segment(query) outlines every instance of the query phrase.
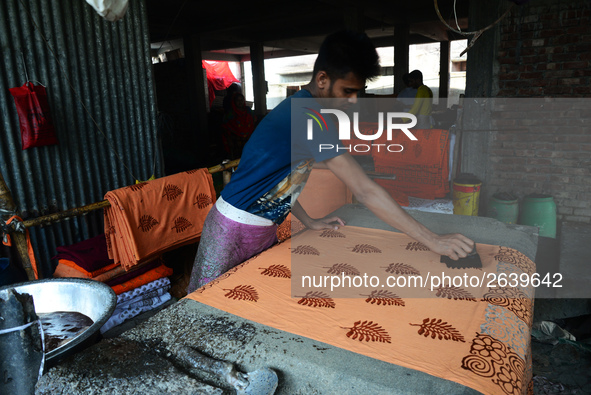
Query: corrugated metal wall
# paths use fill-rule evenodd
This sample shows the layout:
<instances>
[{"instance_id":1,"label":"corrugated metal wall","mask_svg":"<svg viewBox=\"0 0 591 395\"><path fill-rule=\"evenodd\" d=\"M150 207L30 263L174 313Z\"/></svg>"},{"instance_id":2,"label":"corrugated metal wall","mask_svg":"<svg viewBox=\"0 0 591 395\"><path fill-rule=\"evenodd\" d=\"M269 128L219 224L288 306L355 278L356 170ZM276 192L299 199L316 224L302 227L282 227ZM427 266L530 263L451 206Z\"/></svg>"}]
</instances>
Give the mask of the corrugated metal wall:
<instances>
[{"instance_id":1,"label":"corrugated metal wall","mask_svg":"<svg viewBox=\"0 0 591 395\"><path fill-rule=\"evenodd\" d=\"M124 18L114 23L105 21L83 0L1 0L0 5L0 39L2 58L0 65L0 110L2 114L2 129L0 137L0 169L18 207L25 219L101 201L106 192L133 183L135 179L146 180L155 172L157 177L161 175L160 152L156 137L156 110L150 52L146 6L144 0L130 0L129 8ZM29 80L41 82L46 88L59 144L22 150L17 112L9 88L23 85L26 80L24 61ZM50 259L56 253L56 246L71 244L102 232L102 210L49 226L31 228L32 245L47 277L54 270Z\"/></svg>"}]
</instances>

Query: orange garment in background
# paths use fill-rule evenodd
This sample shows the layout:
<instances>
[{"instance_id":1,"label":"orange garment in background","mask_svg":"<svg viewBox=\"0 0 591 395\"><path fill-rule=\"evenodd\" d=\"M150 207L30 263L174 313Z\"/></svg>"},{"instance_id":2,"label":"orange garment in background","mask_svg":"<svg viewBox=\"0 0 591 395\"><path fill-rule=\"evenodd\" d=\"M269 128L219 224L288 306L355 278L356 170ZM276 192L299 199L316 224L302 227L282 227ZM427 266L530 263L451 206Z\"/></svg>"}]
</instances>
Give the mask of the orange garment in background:
<instances>
[{"instance_id":1,"label":"orange garment in background","mask_svg":"<svg viewBox=\"0 0 591 395\"><path fill-rule=\"evenodd\" d=\"M404 234L380 230L346 226L337 230L305 231L265 251L190 294L188 298L249 320L312 339L376 359L424 372L434 376L453 381L487 394L504 393L524 393L531 382L531 329L533 317L533 287L519 288L501 287L486 277L482 288L466 288L447 286L399 288L375 285L368 287L347 287L332 291L316 287L296 288L305 275L313 275L319 281L320 276L345 274L349 276L379 276L383 285L387 276L409 278L413 276L474 276L479 279L488 273L520 274L526 273L531 276L536 270L534 263L516 250L492 245L477 244L477 250L483 262L483 269L450 269L438 261L441 257Z\"/></svg>"},{"instance_id":2,"label":"orange garment in background","mask_svg":"<svg viewBox=\"0 0 591 395\"><path fill-rule=\"evenodd\" d=\"M200 237L205 219L216 198L212 177L206 168L180 173L107 192L105 196L111 206L104 209L105 232L109 257L127 270L140 263L148 261L165 252L196 241Z\"/></svg>"},{"instance_id":3,"label":"orange garment in background","mask_svg":"<svg viewBox=\"0 0 591 395\"><path fill-rule=\"evenodd\" d=\"M449 154L450 144L449 131L438 129L410 129L417 141L410 140L400 132L401 136L397 136L396 141L388 141L385 133L376 141L372 151L376 172L396 175L396 180L382 180L376 179L376 182L387 190L396 198L395 194L403 193L409 196L426 199L443 198L449 191ZM405 148L400 152L388 152L382 145L378 151L377 144L383 144L387 145L393 143L400 144Z\"/></svg>"}]
</instances>

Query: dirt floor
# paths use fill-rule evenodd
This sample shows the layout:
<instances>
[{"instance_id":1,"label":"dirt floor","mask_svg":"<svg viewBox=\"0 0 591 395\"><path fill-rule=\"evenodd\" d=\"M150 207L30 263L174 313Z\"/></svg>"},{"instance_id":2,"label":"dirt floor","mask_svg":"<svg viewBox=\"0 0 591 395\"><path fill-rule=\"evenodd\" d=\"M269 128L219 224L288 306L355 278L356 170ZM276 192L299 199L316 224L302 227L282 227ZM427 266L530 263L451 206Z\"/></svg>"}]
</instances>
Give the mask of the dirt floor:
<instances>
[{"instance_id":1,"label":"dirt floor","mask_svg":"<svg viewBox=\"0 0 591 395\"><path fill-rule=\"evenodd\" d=\"M560 338L553 340L549 339L544 342L537 341L535 337L532 338L534 385L535 394L591 394L591 315L587 315L564 320L554 320L559 327L576 336L576 341Z\"/></svg>"}]
</instances>

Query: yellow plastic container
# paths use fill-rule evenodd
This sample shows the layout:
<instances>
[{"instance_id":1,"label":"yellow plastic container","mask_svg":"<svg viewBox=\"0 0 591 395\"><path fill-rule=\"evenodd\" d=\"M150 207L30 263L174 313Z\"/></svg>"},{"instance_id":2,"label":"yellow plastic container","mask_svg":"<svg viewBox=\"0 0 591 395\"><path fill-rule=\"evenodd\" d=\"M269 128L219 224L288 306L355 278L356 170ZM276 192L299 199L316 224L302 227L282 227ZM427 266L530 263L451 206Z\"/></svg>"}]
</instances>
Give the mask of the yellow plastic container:
<instances>
[{"instance_id":1,"label":"yellow plastic container","mask_svg":"<svg viewBox=\"0 0 591 395\"><path fill-rule=\"evenodd\" d=\"M480 197L480 191L482 183L477 179L467 182L461 179L458 179L453 181L453 189L452 193L453 203L453 213L459 215L478 216L479 203Z\"/></svg>"}]
</instances>

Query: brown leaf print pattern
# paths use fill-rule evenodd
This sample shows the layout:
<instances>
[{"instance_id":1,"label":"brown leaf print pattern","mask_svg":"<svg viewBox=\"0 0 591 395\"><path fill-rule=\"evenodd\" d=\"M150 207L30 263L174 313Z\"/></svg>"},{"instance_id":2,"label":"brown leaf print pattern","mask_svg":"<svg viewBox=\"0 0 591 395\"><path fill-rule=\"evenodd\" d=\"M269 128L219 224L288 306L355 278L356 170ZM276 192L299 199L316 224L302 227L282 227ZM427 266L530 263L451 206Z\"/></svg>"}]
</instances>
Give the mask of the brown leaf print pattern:
<instances>
[{"instance_id":1,"label":"brown leaf print pattern","mask_svg":"<svg viewBox=\"0 0 591 395\"><path fill-rule=\"evenodd\" d=\"M319 291L314 292L308 292L303 298L298 301L298 304L305 306L323 308L335 308L335 303L333 299L328 295Z\"/></svg>"},{"instance_id":2,"label":"brown leaf print pattern","mask_svg":"<svg viewBox=\"0 0 591 395\"><path fill-rule=\"evenodd\" d=\"M331 274L340 275L342 272L346 275L360 275L360 274L359 270L355 267L351 265L344 263L338 263L336 264L335 264L330 267L326 267L324 268L328 268L327 273Z\"/></svg>"},{"instance_id":3,"label":"brown leaf print pattern","mask_svg":"<svg viewBox=\"0 0 591 395\"><path fill-rule=\"evenodd\" d=\"M142 189L147 186L147 182L143 182L129 186L129 190L130 189L134 192L140 191Z\"/></svg>"},{"instance_id":4,"label":"brown leaf print pattern","mask_svg":"<svg viewBox=\"0 0 591 395\"><path fill-rule=\"evenodd\" d=\"M236 300L241 300L257 302L259 297L257 291L253 286L247 285L239 285L232 289L222 289L225 291L230 291L224 295L225 297Z\"/></svg>"},{"instance_id":5,"label":"brown leaf print pattern","mask_svg":"<svg viewBox=\"0 0 591 395\"><path fill-rule=\"evenodd\" d=\"M264 275L272 277L285 278L291 278L291 272L289 268L283 265L272 265L267 268L258 268L260 269L264 269L261 275Z\"/></svg>"},{"instance_id":6,"label":"brown leaf print pattern","mask_svg":"<svg viewBox=\"0 0 591 395\"><path fill-rule=\"evenodd\" d=\"M427 246L420 242L409 242L406 247L406 250L415 251L430 251L430 250Z\"/></svg>"},{"instance_id":7,"label":"brown leaf print pattern","mask_svg":"<svg viewBox=\"0 0 591 395\"><path fill-rule=\"evenodd\" d=\"M291 230L293 235L294 235L300 232L305 229L306 229L306 226L301 222L297 220L293 220L291 224Z\"/></svg>"},{"instance_id":8,"label":"brown leaf print pattern","mask_svg":"<svg viewBox=\"0 0 591 395\"><path fill-rule=\"evenodd\" d=\"M410 265L402 263L391 263L386 268L385 272L401 275L420 275L420 271Z\"/></svg>"},{"instance_id":9,"label":"brown leaf print pattern","mask_svg":"<svg viewBox=\"0 0 591 395\"><path fill-rule=\"evenodd\" d=\"M150 215L142 215L140 218L139 224L138 228L142 230L143 232L147 232L151 230L154 226L158 225L159 223L155 218Z\"/></svg>"},{"instance_id":10,"label":"brown leaf print pattern","mask_svg":"<svg viewBox=\"0 0 591 395\"><path fill-rule=\"evenodd\" d=\"M342 233L336 230L331 229L327 229L322 232L319 237L330 238L345 238L346 236Z\"/></svg>"},{"instance_id":11,"label":"brown leaf print pattern","mask_svg":"<svg viewBox=\"0 0 591 395\"><path fill-rule=\"evenodd\" d=\"M203 209L214 203L213 202L212 197L204 193L201 193L197 195L196 200L194 204L195 206L196 204L199 209Z\"/></svg>"},{"instance_id":12,"label":"brown leaf print pattern","mask_svg":"<svg viewBox=\"0 0 591 395\"><path fill-rule=\"evenodd\" d=\"M342 329L349 329L346 336L354 340L358 340L361 342L366 341L387 343L391 343L391 337L379 324L372 321L366 321L359 321L355 322L353 327L345 328Z\"/></svg>"},{"instance_id":13,"label":"brown leaf print pattern","mask_svg":"<svg viewBox=\"0 0 591 395\"><path fill-rule=\"evenodd\" d=\"M459 331L446 322L436 318L431 319L427 318L424 319L422 324L414 324L410 323L409 325L414 326L420 326L420 328L417 333L426 337L430 336L433 339L437 338L440 340L451 340L456 341L465 342L464 338Z\"/></svg>"},{"instance_id":14,"label":"brown leaf print pattern","mask_svg":"<svg viewBox=\"0 0 591 395\"><path fill-rule=\"evenodd\" d=\"M292 253L296 254L305 255L315 255L319 256L320 255L319 251L315 248L311 246L307 245L302 245L298 246L294 249L292 249Z\"/></svg>"},{"instance_id":15,"label":"brown leaf print pattern","mask_svg":"<svg viewBox=\"0 0 591 395\"><path fill-rule=\"evenodd\" d=\"M352 251L356 253L381 253L382 251L378 248L374 246L367 244L357 244L353 249Z\"/></svg>"},{"instance_id":16,"label":"brown leaf print pattern","mask_svg":"<svg viewBox=\"0 0 591 395\"><path fill-rule=\"evenodd\" d=\"M365 301L367 303L386 306L400 306L404 307L405 303L403 299L399 297L395 294L386 290L374 290L368 297ZM361 296L366 296L365 294Z\"/></svg>"},{"instance_id":17,"label":"brown leaf print pattern","mask_svg":"<svg viewBox=\"0 0 591 395\"><path fill-rule=\"evenodd\" d=\"M461 288L457 287L440 287L435 289L437 290L436 296L438 297L457 300L466 300L470 301L477 302L477 301L471 293Z\"/></svg>"},{"instance_id":18,"label":"brown leaf print pattern","mask_svg":"<svg viewBox=\"0 0 591 395\"><path fill-rule=\"evenodd\" d=\"M173 201L174 200L184 192L178 186L171 184L167 184L164 188L164 194L161 196L164 197L169 201Z\"/></svg>"},{"instance_id":19,"label":"brown leaf print pattern","mask_svg":"<svg viewBox=\"0 0 591 395\"><path fill-rule=\"evenodd\" d=\"M177 231L175 232L177 233L181 233L194 225L187 219L183 217L179 217L174 220L174 227L170 228Z\"/></svg>"}]
</instances>

